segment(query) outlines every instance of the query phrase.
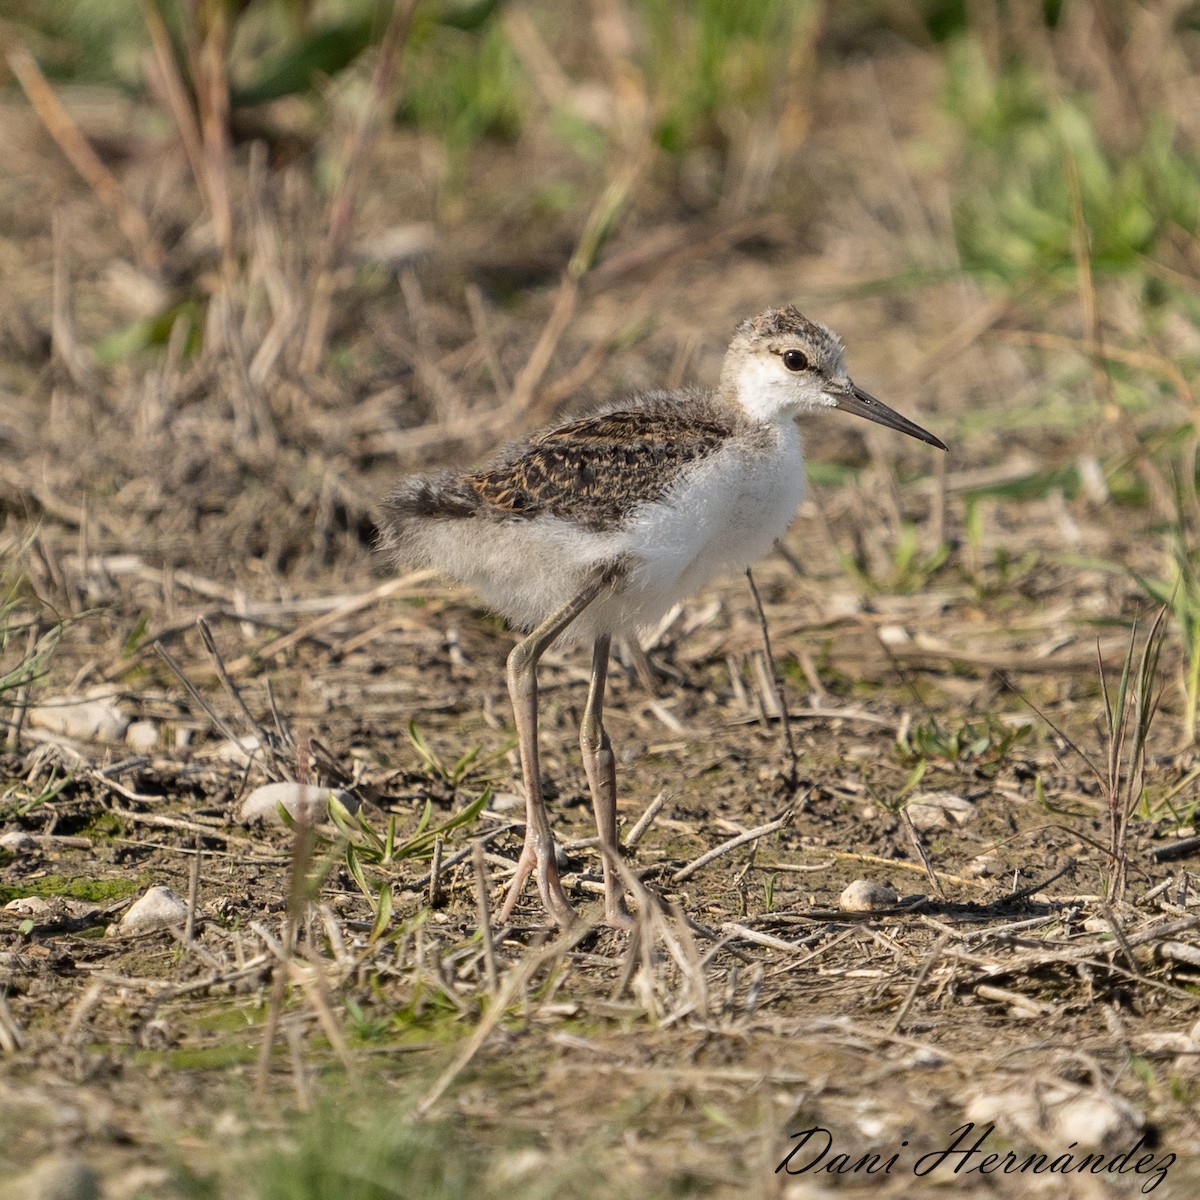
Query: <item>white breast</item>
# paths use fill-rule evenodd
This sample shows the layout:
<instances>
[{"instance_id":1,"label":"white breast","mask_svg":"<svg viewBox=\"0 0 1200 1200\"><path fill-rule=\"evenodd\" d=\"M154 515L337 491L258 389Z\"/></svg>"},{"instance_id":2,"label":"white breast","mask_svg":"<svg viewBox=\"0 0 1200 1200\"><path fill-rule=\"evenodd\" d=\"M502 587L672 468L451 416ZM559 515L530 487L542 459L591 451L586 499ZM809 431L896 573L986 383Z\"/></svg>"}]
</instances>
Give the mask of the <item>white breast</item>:
<instances>
[{"instance_id":1,"label":"white breast","mask_svg":"<svg viewBox=\"0 0 1200 1200\"><path fill-rule=\"evenodd\" d=\"M641 508L627 526L609 531L588 530L562 518L541 516L529 521L427 521L413 535L413 558L436 565L445 573L477 590L491 606L521 628L532 628L575 596L597 565L625 558L631 570L612 591L599 597L562 636L563 641L594 638L599 633L625 634L657 622L674 603L686 598L717 576L742 570L769 552L775 539L784 534L804 493L804 475L799 431L790 419L779 426L764 424L687 468L665 496Z\"/></svg>"},{"instance_id":2,"label":"white breast","mask_svg":"<svg viewBox=\"0 0 1200 1200\"><path fill-rule=\"evenodd\" d=\"M626 625L654 623L670 606L719 576L740 571L763 557L788 527L804 494L803 460L799 432L794 422L790 421L779 427L763 427L760 438L734 441L687 472L663 499L643 510L621 540L636 564L625 590L620 616Z\"/></svg>"}]
</instances>

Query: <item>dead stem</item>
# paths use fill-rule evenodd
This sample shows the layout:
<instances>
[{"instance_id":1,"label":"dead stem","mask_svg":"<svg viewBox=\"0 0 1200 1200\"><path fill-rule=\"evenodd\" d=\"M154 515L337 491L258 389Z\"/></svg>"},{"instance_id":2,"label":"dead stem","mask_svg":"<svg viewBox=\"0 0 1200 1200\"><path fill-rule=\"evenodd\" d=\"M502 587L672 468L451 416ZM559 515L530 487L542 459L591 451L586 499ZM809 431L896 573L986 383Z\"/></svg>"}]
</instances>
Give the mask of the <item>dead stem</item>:
<instances>
[{"instance_id":1,"label":"dead stem","mask_svg":"<svg viewBox=\"0 0 1200 1200\"><path fill-rule=\"evenodd\" d=\"M799 760L792 733L785 695L771 647L769 629L759 592L751 568L747 567L745 572L759 621L764 654L775 689L781 726L783 745L788 766L785 780L788 791L793 793L799 784Z\"/></svg>"}]
</instances>

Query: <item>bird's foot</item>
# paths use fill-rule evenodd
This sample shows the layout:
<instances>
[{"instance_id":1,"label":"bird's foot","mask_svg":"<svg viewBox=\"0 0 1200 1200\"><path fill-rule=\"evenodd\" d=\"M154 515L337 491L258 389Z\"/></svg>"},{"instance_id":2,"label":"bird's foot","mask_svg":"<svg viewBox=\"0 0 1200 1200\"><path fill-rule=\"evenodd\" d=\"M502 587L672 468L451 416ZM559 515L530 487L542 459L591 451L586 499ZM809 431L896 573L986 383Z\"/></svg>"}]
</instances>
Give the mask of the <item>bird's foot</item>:
<instances>
[{"instance_id":1,"label":"bird's foot","mask_svg":"<svg viewBox=\"0 0 1200 1200\"><path fill-rule=\"evenodd\" d=\"M577 916L562 886L555 855L555 849L552 839L544 843L539 843L527 836L504 903L498 915L498 922L506 923L510 920L521 892L531 874L535 875L543 907L553 923L564 928L569 927Z\"/></svg>"},{"instance_id":2,"label":"bird's foot","mask_svg":"<svg viewBox=\"0 0 1200 1200\"><path fill-rule=\"evenodd\" d=\"M624 932L631 932L636 926L636 920L628 910L623 893L618 891L615 895L606 896L604 924L612 929Z\"/></svg>"}]
</instances>

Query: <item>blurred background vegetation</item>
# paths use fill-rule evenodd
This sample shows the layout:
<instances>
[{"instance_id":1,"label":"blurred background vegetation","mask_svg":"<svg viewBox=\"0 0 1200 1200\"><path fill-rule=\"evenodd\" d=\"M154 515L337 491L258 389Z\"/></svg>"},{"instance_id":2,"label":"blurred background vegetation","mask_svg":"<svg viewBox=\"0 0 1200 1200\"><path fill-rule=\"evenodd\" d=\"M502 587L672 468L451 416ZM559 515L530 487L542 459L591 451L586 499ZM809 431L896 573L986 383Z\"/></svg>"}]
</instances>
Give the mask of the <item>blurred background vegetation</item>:
<instances>
[{"instance_id":1,"label":"blurred background vegetation","mask_svg":"<svg viewBox=\"0 0 1200 1200\"><path fill-rule=\"evenodd\" d=\"M1170 598L1186 637L1191 725L1200 699L1200 587L1196 366L1200 360L1200 8L1177 0L1135 4L1006 0L826 3L821 0L594 0L572 7L538 0L6 0L0 20L13 152L4 194L6 294L0 301L0 383L15 403L54 401L72 419L28 426L47 486L101 496L117 541L217 573L247 561L271 575L361 565L372 538L371 507L388 477L434 458L466 458L565 409L706 370L733 321L768 302L799 300L852 337L852 359L885 376L888 399L920 409L975 477L938 484L926 513L895 514L884 545L839 556L857 587L914 589L940 573L1013 583L1012 563L1038 561L998 538L987 504L1061 496L1151 531L1151 559L1075 542L1146 598ZM816 482L862 481L866 461L817 430ZM137 484L148 456L185 487ZM7 486L36 510L48 505L15 476ZM929 464L900 446L901 475Z\"/></svg>"},{"instance_id":2,"label":"blurred background vegetation","mask_svg":"<svg viewBox=\"0 0 1200 1200\"><path fill-rule=\"evenodd\" d=\"M999 722L992 670L1029 662L1028 690L1062 726L1099 730L1092 634L1165 603L1173 636L1161 659L1172 745L1193 748L1200 705L1200 432L1200 4L1183 0L323 0L0 0L0 652L0 700L16 709L55 652L68 680L177 689L146 650L189 629L176 594L222 607L248 674L261 643L241 601L370 589L373 505L400 471L469 459L559 413L645 387L711 379L733 322L767 305L792 300L845 335L855 375L952 446L944 462L915 445L814 421L810 470L823 510L806 528L802 567L778 591L830 636L819 662L783 643L796 687L817 681L833 695L916 707L921 723L901 739L905 770L1009 754L1017 737ZM893 648L873 679L838 599L929 594L922 622L944 640L901 687ZM315 1163L357 1160L358 1142L318 1127L302 1136L295 1179L274 1163L258 1194L317 1195ZM454 1176L442 1148L403 1137L367 1168L358 1196L387 1195L389 1172ZM1164 803L1183 823L1195 817L1195 764L1184 758ZM414 668L399 641L365 632L371 673ZM1109 817L1154 811L1142 792L1144 757ZM1069 669L1043 663L1086 626L1087 648ZM346 736L381 745L392 712ZM1106 704L1110 761L1126 753Z\"/></svg>"},{"instance_id":3,"label":"blurred background vegetation","mask_svg":"<svg viewBox=\"0 0 1200 1200\"><path fill-rule=\"evenodd\" d=\"M192 118L206 153L191 158L199 198L220 209L236 203L221 193L256 143L267 147L273 175L300 159L326 199L360 200L344 176L360 167L344 135L372 122L421 134L436 163L436 188L419 213L452 227L480 216L467 198L498 152L540 167L493 198L496 210L553 216L578 237L592 228L587 267L629 206L666 216L725 209L791 212L813 192L804 153L819 84L836 72L882 58L920 53L937 66L937 110L918 114L926 126L912 143L914 172L939 172L946 181L953 262L912 261L914 276L951 268L1020 293L1027 304L1079 291L1079 271L1130 278L1145 309L1196 315L1191 270L1200 199L1194 107L1189 100L1200 15L1187 3L926 2L825 4L817 0L601 0L573 7L516 0L432 0L419 4L356 0L141 0L7 0L0 14L5 47L29 49L52 88L109 88L158 112L149 129L163 137ZM621 172L644 149L646 162L627 180ZM899 133L915 113L888 112ZM599 205L597 192L614 183L620 194ZM155 240L169 245L171 230L157 229ZM220 247L245 257L245 245Z\"/></svg>"},{"instance_id":4,"label":"blurred background vegetation","mask_svg":"<svg viewBox=\"0 0 1200 1200\"><path fill-rule=\"evenodd\" d=\"M172 475L203 487L126 531L179 562L247 558L273 571L334 564L369 545L375 474L481 448L566 408L688 373L691 358L761 302L795 298L880 341L894 400L918 402L968 465L1028 453L992 484L945 489L921 539L901 521L892 529L892 568L857 555L858 582L963 571L980 555L945 552L978 541L981 499L1056 494L1151 515L1159 548L1154 563L1126 564L1143 596L1172 597L1185 630L1200 625L1195 368L1200 360L1200 113L1193 101L1200 63L1200 9L1180 0L1145 3L760 0L595 0L571 7L535 0L8 0L0 14L8 111L24 115L4 196L9 287L0 307L3 384L14 398L66 383L87 399L84 422L38 427L39 444L94 445L74 480L121 497L157 444ZM836 483L862 465L837 452L813 466L817 482ZM147 371L165 372L151 399L125 400Z\"/></svg>"},{"instance_id":5,"label":"blurred background vegetation","mask_svg":"<svg viewBox=\"0 0 1200 1200\"><path fill-rule=\"evenodd\" d=\"M415 204L410 181L394 180L396 218L432 219L444 230L539 221L573 242L575 274L584 274L632 211L646 221L749 212L812 213L815 193L837 192L837 173L815 179L807 153L815 110L830 118L822 89L835 74L883 60L919 56L936 74L932 109L904 111L913 98L880 96L920 190L935 175L945 184L945 212L926 212L934 245L913 246L901 279L872 282L910 288L957 271L1006 292L1030 314L1106 279L1123 278L1146 321L1195 320L1195 233L1200 212L1196 118L1190 96L1200 15L1187 3L924 2L827 4L816 0L598 0L572 7L523 0L403 0L191 0L6 0L0 24L9 62L28 50L51 89L106 88L149 109L125 143L109 128L96 147L101 158L146 152L146 139L180 138L226 268L245 274L256 232L237 179L259 146L272 184L298 163L325 204L327 241L297 246L299 284L320 295L318 276L347 262L351 227L379 223L363 184L380 127L412 131L421 161L387 166L427 184ZM187 293L199 293L169 222L178 212L151 221L136 251ZM178 290L154 318L111 343L110 358L146 341L165 345L174 317L197 318ZM311 325L289 347L311 370L325 341ZM1085 314L1080 336L1096 339L1096 313ZM503 157L512 169L497 188L496 163ZM531 281L514 267L513 287Z\"/></svg>"}]
</instances>

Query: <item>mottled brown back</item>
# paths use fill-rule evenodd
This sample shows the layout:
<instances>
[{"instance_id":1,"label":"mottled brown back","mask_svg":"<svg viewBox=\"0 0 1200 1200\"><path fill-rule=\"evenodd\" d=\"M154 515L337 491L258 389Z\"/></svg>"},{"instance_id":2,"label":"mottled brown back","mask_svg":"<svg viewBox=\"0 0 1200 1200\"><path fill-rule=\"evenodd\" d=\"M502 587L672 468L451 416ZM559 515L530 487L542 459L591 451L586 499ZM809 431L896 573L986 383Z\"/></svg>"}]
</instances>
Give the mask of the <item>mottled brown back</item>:
<instances>
[{"instance_id":1,"label":"mottled brown back","mask_svg":"<svg viewBox=\"0 0 1200 1200\"><path fill-rule=\"evenodd\" d=\"M635 507L658 499L667 491L683 467L713 452L731 436L737 420L732 411L699 395L690 396L687 403L661 393L643 397L638 408L612 410L535 435L530 441L516 445L486 469L461 477L486 510L496 515L517 518L554 515L593 529L618 527Z\"/></svg>"}]
</instances>

